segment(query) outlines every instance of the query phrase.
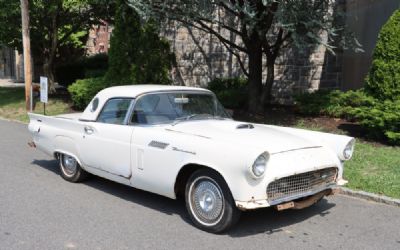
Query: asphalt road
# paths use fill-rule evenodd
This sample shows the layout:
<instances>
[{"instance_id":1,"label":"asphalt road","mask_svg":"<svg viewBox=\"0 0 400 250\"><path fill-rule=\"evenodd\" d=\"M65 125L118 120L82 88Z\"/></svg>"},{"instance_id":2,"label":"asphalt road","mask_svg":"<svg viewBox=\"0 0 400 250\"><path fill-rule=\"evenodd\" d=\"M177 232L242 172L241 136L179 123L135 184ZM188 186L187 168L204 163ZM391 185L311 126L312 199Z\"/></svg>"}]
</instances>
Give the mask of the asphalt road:
<instances>
[{"instance_id":1,"label":"asphalt road","mask_svg":"<svg viewBox=\"0 0 400 250\"><path fill-rule=\"evenodd\" d=\"M95 177L82 184L71 184L60 178L57 162L38 151L28 148L26 144L29 139L26 125L4 121L0 122L0 249L148 249L341 249L400 249L400 208L338 195L324 200L312 207L302 210L294 210L279 212L269 209L265 209L244 213L237 227L222 236L205 233L192 226L186 213L183 202L172 200Z\"/></svg>"}]
</instances>

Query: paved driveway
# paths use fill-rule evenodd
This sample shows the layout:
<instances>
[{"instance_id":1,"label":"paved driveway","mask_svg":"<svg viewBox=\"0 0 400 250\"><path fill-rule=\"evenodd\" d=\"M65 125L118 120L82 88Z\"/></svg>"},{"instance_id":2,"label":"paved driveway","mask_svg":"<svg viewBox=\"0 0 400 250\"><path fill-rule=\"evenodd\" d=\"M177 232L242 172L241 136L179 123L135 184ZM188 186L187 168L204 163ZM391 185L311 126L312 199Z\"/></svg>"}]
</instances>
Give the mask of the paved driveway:
<instances>
[{"instance_id":1,"label":"paved driveway","mask_svg":"<svg viewBox=\"0 0 400 250\"><path fill-rule=\"evenodd\" d=\"M26 146L29 136L25 125L0 120L0 249L163 249L341 249L400 249L400 212L399 208L338 195L324 200L317 205L304 210L278 212L271 209L266 209L244 213L237 227L223 235L215 235L202 232L192 226L186 213L183 202L172 200L95 177L82 184L74 184L63 181L59 175L57 162L45 155Z\"/></svg>"}]
</instances>

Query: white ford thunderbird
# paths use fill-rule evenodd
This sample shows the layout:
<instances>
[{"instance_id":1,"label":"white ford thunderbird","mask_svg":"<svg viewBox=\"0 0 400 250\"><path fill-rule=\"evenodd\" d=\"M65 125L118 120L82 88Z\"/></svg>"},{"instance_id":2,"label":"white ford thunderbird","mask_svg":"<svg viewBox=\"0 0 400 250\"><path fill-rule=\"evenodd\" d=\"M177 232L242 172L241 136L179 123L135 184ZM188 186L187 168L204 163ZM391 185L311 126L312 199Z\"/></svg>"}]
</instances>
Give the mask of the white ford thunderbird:
<instances>
[{"instance_id":1,"label":"white ford thunderbird","mask_svg":"<svg viewBox=\"0 0 400 250\"><path fill-rule=\"evenodd\" d=\"M68 114L51 117L35 114L30 114L29 130L34 138L30 145L37 148L59 160L61 176L66 180L72 182L82 181L89 173L140 189L152 192L175 199L179 196L185 197L187 210L194 224L201 229L209 232L218 233L227 229L236 223L239 218L240 211L272 206L280 210L292 208L297 209L312 205L327 195L334 193L336 187L347 183L342 177L344 161L349 160L353 154L354 141L351 137L284 127L249 123L232 120L218 101L213 93L205 89L175 86L138 85L112 87L103 90L96 95L83 113Z\"/></svg>"}]
</instances>

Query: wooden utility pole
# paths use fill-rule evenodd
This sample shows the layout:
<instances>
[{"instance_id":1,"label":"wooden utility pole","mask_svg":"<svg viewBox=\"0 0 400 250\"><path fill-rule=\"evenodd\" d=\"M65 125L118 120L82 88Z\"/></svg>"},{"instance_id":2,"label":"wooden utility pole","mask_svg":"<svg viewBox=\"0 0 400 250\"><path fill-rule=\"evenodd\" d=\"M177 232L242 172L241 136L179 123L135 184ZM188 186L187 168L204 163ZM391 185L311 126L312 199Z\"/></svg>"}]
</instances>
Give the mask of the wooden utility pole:
<instances>
[{"instance_id":1,"label":"wooden utility pole","mask_svg":"<svg viewBox=\"0 0 400 250\"><path fill-rule=\"evenodd\" d=\"M32 104L31 100L32 96L31 97L32 91L32 76L31 55L30 42L29 19L29 0L20 0L21 4L22 27L23 44L24 66L25 93L26 107L26 111L32 111Z\"/></svg>"}]
</instances>

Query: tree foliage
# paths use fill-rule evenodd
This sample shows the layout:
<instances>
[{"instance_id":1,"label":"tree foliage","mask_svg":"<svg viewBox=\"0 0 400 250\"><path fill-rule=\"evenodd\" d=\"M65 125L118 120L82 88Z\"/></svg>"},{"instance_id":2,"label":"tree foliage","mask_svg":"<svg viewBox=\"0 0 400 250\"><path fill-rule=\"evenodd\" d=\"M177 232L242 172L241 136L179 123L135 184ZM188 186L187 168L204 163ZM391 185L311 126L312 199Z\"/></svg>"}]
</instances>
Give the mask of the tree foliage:
<instances>
[{"instance_id":1,"label":"tree foliage","mask_svg":"<svg viewBox=\"0 0 400 250\"><path fill-rule=\"evenodd\" d=\"M400 100L400 10L397 10L382 28L380 32L376 46L374 50L373 57L372 66L368 75L365 88L369 93L377 98L384 100Z\"/></svg>"},{"instance_id":2,"label":"tree foliage","mask_svg":"<svg viewBox=\"0 0 400 250\"><path fill-rule=\"evenodd\" d=\"M263 109L264 105L271 101L271 90L274 79L274 65L283 48L293 46L297 49L304 50L319 44L323 45L329 50L333 52L337 46L344 48L353 47L358 45L357 41L350 36L344 35L343 22L338 18L342 13L333 0L315 0L309 1L287 0L258 0L254 1L238 0L204 0L200 1L184 0L128 0L133 8L145 18L158 18L162 20L170 20L179 22L209 33L217 37L220 41L237 59L244 73L249 79L249 110L253 112ZM232 33L240 39L230 39L222 34L227 33ZM262 73L267 70L267 78L263 81ZM263 65L263 57L267 63ZM343 34L338 36L339 31Z\"/></svg>"},{"instance_id":3,"label":"tree foliage","mask_svg":"<svg viewBox=\"0 0 400 250\"><path fill-rule=\"evenodd\" d=\"M133 9L128 6L124 0L117 0L114 18L114 29L111 38L111 43L108 60L108 69L104 77L97 77L78 80L68 87L74 106L79 109L83 109L100 90L114 85L137 84L166 84L170 83L169 72L175 56L170 52L170 47L168 42L160 38L156 23L150 20L142 24L138 14Z\"/></svg>"},{"instance_id":4,"label":"tree foliage","mask_svg":"<svg viewBox=\"0 0 400 250\"><path fill-rule=\"evenodd\" d=\"M117 0L117 8L115 16L115 27L112 34L111 41L111 47L109 53L109 69L106 75L106 79L113 85L118 84L167 84L170 82L168 74L173 62L173 55L170 51L169 43L165 40L160 38L156 23L152 19L142 24L138 14L133 9L128 7L124 0Z\"/></svg>"},{"instance_id":5,"label":"tree foliage","mask_svg":"<svg viewBox=\"0 0 400 250\"><path fill-rule=\"evenodd\" d=\"M54 63L56 58L69 57L73 48L83 48L89 30L93 24L97 24L102 19L108 19L109 10L113 4L113 0L33 0L29 2L30 25L31 45L33 60L37 62L43 62L43 68L44 72L49 79L51 86L54 80ZM19 1L0 0L1 11L0 15L2 23L0 27L0 43L21 50L22 46L21 25L21 17Z\"/></svg>"}]
</instances>

